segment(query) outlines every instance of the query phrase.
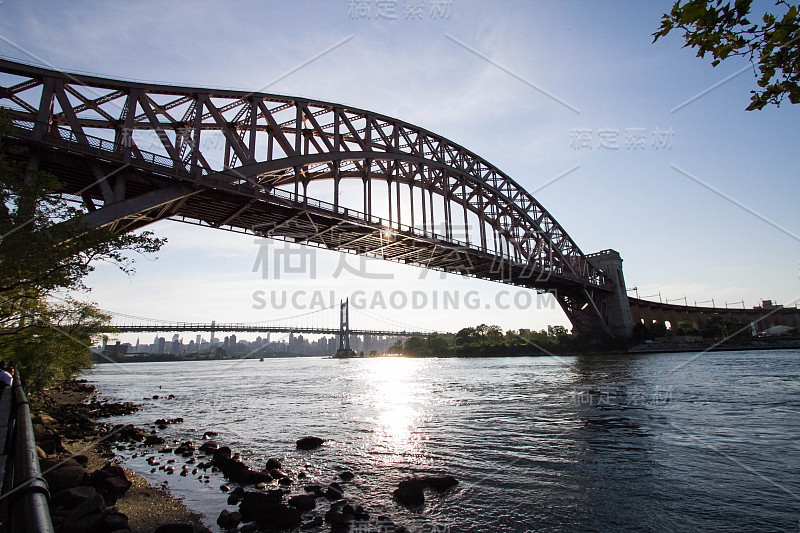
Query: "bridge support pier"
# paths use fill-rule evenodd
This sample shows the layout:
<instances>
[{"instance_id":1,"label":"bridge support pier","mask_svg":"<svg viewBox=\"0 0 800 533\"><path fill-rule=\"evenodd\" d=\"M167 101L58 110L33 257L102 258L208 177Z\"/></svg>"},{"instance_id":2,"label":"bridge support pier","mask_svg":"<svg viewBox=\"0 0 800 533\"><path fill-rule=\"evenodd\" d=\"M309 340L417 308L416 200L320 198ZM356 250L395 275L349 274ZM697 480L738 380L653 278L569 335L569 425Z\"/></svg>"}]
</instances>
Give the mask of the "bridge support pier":
<instances>
[{"instance_id":1,"label":"bridge support pier","mask_svg":"<svg viewBox=\"0 0 800 533\"><path fill-rule=\"evenodd\" d=\"M622 270L622 258L617 251L610 249L587 255L587 259L597 268L603 271L606 276L614 285L614 290L605 296L601 310L604 319L609 328L612 335L616 338L629 339L633 334L633 321Z\"/></svg>"},{"instance_id":2,"label":"bridge support pier","mask_svg":"<svg viewBox=\"0 0 800 533\"><path fill-rule=\"evenodd\" d=\"M354 353L350 346L349 310L349 297L346 300L340 303L340 319L339 342L338 348L335 355L338 357L349 357L355 354Z\"/></svg>"}]
</instances>

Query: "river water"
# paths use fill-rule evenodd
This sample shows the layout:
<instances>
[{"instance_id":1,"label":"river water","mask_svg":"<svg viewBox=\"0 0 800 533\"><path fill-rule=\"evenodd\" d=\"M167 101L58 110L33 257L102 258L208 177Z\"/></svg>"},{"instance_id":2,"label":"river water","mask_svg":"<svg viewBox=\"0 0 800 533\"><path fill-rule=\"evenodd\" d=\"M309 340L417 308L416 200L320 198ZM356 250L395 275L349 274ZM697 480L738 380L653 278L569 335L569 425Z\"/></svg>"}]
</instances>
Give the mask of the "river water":
<instances>
[{"instance_id":1,"label":"river water","mask_svg":"<svg viewBox=\"0 0 800 533\"><path fill-rule=\"evenodd\" d=\"M345 485L345 494L362 504L373 515L384 514L418 532L633 531L800 531L800 350L726 352L710 354L653 354L602 356L444 359L380 358L339 360L316 358L99 365L84 375L108 400L137 402L143 407L138 413L109 420L147 426L159 418L183 417L185 421L160 432L165 438L200 440L204 431L218 431L217 442L240 452L247 463L262 469L268 457L285 458L285 469L307 471L311 481L330 482L341 467L355 472L355 478ZM206 513L210 527L226 504L221 474L212 474L210 482L151 471L142 456L127 452L124 463L156 484L165 483L194 510ZM409 510L392 501L391 492L405 476L431 474L453 474L461 483L444 495L427 494L423 509ZM309 453L295 450L294 441L305 434L329 439L322 447ZM142 399L173 394L176 399Z\"/></svg>"}]
</instances>

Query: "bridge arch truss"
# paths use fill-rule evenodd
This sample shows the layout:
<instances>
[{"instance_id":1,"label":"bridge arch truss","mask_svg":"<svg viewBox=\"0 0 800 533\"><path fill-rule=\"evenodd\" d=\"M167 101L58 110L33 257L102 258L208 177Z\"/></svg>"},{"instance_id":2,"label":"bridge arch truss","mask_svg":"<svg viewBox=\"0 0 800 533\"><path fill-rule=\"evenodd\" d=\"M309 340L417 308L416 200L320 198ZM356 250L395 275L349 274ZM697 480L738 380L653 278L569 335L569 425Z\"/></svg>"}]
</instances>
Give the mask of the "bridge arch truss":
<instances>
[{"instance_id":1,"label":"bridge arch truss","mask_svg":"<svg viewBox=\"0 0 800 533\"><path fill-rule=\"evenodd\" d=\"M63 184L63 193L85 207L84 219L90 227L108 226L117 231L129 231L165 218L303 243L553 292L577 330L611 332L604 307L616 283L587 257L563 228L537 200L510 177L474 153L441 136L399 120L357 108L302 98L240 91L150 84L60 72L0 59L0 105L8 110L16 126L15 141L27 147L27 165L54 173Z\"/></svg>"}]
</instances>

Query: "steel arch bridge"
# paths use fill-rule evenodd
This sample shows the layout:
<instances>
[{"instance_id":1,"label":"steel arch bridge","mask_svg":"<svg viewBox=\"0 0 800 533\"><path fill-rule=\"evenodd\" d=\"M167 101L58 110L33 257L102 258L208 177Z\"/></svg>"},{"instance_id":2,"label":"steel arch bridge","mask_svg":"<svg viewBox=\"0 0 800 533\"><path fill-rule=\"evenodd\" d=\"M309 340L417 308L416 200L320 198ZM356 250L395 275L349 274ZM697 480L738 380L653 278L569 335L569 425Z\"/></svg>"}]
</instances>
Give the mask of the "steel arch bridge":
<instances>
[{"instance_id":1,"label":"steel arch bridge","mask_svg":"<svg viewBox=\"0 0 800 533\"><path fill-rule=\"evenodd\" d=\"M242 91L149 84L61 72L0 59L0 104L10 115L16 127L12 143L23 145L27 169L51 172L63 183L62 194L84 206L86 225L127 232L165 218L222 229L264 236L553 292L578 333L628 336L630 325L619 257L613 250L587 256L542 205L511 178L479 156L441 136L402 121L365 110L302 98Z\"/></svg>"}]
</instances>

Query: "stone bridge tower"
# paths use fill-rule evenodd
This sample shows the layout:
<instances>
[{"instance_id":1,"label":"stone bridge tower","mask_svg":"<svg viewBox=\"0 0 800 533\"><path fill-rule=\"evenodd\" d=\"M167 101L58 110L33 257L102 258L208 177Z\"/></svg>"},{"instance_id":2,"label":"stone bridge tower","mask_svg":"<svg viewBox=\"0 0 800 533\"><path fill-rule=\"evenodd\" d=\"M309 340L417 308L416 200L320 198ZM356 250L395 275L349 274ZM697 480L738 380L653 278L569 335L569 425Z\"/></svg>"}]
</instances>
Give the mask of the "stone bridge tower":
<instances>
[{"instance_id":1,"label":"stone bridge tower","mask_svg":"<svg viewBox=\"0 0 800 533\"><path fill-rule=\"evenodd\" d=\"M614 291L606 297L602 311L607 324L615 337L629 339L633 334L633 321L625 284L622 268L622 259L618 251L608 249L596 253L587 255L587 259L597 268L603 271L607 277L614 285Z\"/></svg>"}]
</instances>

